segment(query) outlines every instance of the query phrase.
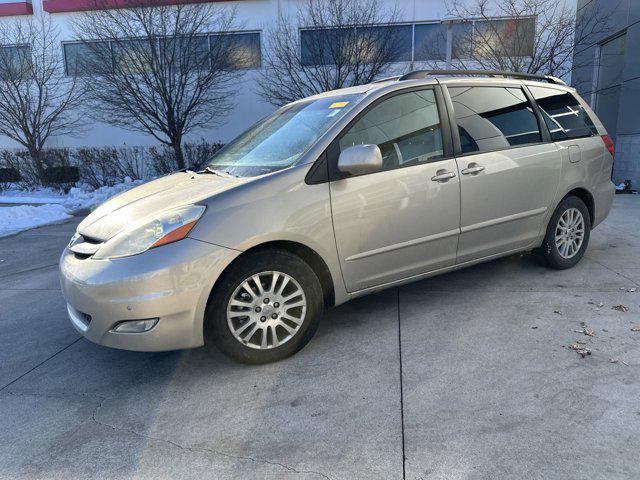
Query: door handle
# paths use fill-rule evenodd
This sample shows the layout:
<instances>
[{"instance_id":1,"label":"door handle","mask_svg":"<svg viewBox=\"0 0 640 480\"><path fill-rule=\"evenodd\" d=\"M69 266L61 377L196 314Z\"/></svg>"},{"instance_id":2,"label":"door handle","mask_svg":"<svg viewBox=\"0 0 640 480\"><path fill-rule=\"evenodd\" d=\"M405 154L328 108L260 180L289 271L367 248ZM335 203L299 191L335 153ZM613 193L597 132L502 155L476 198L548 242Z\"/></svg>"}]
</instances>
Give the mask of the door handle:
<instances>
[{"instance_id":1,"label":"door handle","mask_svg":"<svg viewBox=\"0 0 640 480\"><path fill-rule=\"evenodd\" d=\"M462 174L467 175L471 174L473 175L478 173L484 170L486 168L476 163L471 162L468 166L468 167L462 170L461 171Z\"/></svg>"},{"instance_id":2,"label":"door handle","mask_svg":"<svg viewBox=\"0 0 640 480\"><path fill-rule=\"evenodd\" d=\"M431 177L431 180L437 182L445 182L455 177L457 175L453 172L452 172L444 170L438 170L435 176Z\"/></svg>"}]
</instances>

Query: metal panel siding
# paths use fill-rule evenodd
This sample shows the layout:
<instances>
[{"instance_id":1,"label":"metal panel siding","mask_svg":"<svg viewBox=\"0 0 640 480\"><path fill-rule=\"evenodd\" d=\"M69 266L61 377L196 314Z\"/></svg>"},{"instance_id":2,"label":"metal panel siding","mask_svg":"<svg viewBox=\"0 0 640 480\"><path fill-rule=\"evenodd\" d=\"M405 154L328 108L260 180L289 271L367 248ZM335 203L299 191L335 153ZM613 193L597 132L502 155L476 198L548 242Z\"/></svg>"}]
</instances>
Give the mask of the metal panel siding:
<instances>
[{"instance_id":1,"label":"metal panel siding","mask_svg":"<svg viewBox=\"0 0 640 480\"><path fill-rule=\"evenodd\" d=\"M72 12L79 11L100 10L130 7L136 3L129 0L43 0L43 10L51 13ZM197 3L212 3L224 1L225 0L155 0L149 3L156 5L171 5ZM145 1L140 4L147 4Z\"/></svg>"},{"instance_id":2,"label":"metal panel siding","mask_svg":"<svg viewBox=\"0 0 640 480\"><path fill-rule=\"evenodd\" d=\"M33 8L31 2L29 1L16 2L11 0L0 0L0 16L29 15L33 13Z\"/></svg>"}]
</instances>

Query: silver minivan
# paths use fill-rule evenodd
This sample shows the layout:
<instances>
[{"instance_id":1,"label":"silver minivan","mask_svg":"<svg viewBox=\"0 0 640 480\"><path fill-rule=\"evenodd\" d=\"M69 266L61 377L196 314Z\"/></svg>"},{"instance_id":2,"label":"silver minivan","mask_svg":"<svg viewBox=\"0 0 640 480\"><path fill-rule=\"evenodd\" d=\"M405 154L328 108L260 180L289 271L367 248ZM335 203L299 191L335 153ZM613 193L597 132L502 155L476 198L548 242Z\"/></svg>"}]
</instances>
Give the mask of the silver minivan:
<instances>
[{"instance_id":1,"label":"silver minivan","mask_svg":"<svg viewBox=\"0 0 640 480\"><path fill-rule=\"evenodd\" d=\"M89 340L110 347L147 351L195 348L211 340L225 353L242 362L259 363L281 359L301 349L313 337L324 309L362 295L517 252L532 250L552 269L572 268L586 252L590 231L608 215L615 190L612 182L613 144L590 107L559 79L501 72L419 71L370 84L320 94L286 105L249 129L216 154L200 172L184 171L160 178L110 199L82 221L60 260L61 283L72 325Z\"/></svg>"}]
</instances>

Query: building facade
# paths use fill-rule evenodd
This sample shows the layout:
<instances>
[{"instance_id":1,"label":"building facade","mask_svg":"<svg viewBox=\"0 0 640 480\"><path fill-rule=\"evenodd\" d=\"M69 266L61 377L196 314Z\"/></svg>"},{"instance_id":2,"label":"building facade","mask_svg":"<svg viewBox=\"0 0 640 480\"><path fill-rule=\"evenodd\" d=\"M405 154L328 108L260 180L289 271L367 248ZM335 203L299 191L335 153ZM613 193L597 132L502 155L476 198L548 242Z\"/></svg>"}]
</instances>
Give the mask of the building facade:
<instances>
[{"instance_id":1,"label":"building facade","mask_svg":"<svg viewBox=\"0 0 640 480\"><path fill-rule=\"evenodd\" d=\"M640 54L637 49L640 45L640 0L579 0L577 7L578 29L581 21L588 21L584 17L592 18L596 15L602 15L606 20L602 28L597 28L584 45L576 49L574 56L575 69L571 82L597 113L615 144L615 155L613 180L617 184L629 179L636 190L640 185Z\"/></svg>"},{"instance_id":2,"label":"building facade","mask_svg":"<svg viewBox=\"0 0 640 480\"><path fill-rule=\"evenodd\" d=\"M258 92L259 73L262 68L265 51L269 43L269 34L281 14L293 19L304 0L237 0L214 2L219 8L236 10L237 25L241 25L239 32L211 32L210 39L220 35L233 35L234 41L242 43L243 47L251 52L250 61L237 66L243 71L234 101L234 108L221 124L211 128L191 133L188 141L227 142L256 121L272 112L276 107L263 100ZM467 22L463 25L453 23L448 18L445 3L441 0L381 0L383 7L390 9L397 8L400 14L393 25L380 25L380 28L393 28L402 45L393 68L400 72L423 67L427 51L435 51L445 61L455 54L455 36L463 34L465 29L483 28L481 21ZM83 54L82 45L74 41L73 20L84 11L102 8L115 8L127 4L125 0L11 0L0 0L0 22L21 22L33 15L50 15L60 34L60 47L65 56L66 74L72 74L78 56ZM125 130L108 124L94 123L86 125L80 134L51 138L48 147L135 146L153 145L157 142L150 136ZM504 17L494 19L507 36L514 28L514 21ZM12 148L18 146L0 135L0 148ZM157 0L164 4L189 3L202 0ZM299 25L299 31L302 41L309 33L306 25ZM529 25L534 19L529 18L521 20ZM575 8L575 0L566 1Z\"/></svg>"}]
</instances>

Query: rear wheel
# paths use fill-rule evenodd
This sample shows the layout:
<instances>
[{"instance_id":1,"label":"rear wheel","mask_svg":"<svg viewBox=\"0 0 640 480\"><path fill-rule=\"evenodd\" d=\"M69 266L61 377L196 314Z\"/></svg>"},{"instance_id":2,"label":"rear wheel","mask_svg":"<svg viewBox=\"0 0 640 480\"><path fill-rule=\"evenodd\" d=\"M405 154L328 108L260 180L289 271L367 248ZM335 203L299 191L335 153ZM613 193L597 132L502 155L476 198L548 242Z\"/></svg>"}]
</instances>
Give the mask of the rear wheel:
<instances>
[{"instance_id":1,"label":"rear wheel","mask_svg":"<svg viewBox=\"0 0 640 480\"><path fill-rule=\"evenodd\" d=\"M243 363L265 363L281 359L291 355L306 345L315 333L323 310L323 298L320 282L312 269L300 258L284 250L264 250L241 257L219 281L207 312L208 335L223 353Z\"/></svg>"},{"instance_id":2,"label":"rear wheel","mask_svg":"<svg viewBox=\"0 0 640 480\"><path fill-rule=\"evenodd\" d=\"M591 227L589 211L583 201L579 197L570 196L563 199L554 212L549 222L543 244L536 252L541 259L551 268L560 269L570 268L577 264L583 256L588 245Z\"/></svg>"}]
</instances>

